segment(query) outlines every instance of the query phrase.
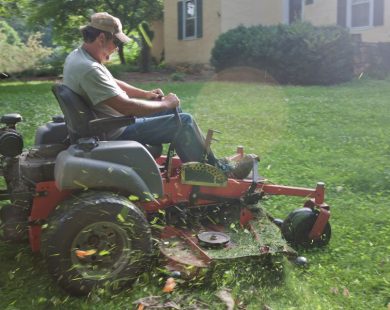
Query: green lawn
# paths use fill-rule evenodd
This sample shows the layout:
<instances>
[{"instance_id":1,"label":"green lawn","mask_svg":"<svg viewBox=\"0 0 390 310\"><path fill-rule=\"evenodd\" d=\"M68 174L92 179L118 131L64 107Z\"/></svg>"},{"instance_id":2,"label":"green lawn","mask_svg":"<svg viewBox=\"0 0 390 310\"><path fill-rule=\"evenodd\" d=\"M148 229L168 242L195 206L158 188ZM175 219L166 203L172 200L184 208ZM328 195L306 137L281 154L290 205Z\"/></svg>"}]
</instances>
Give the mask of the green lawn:
<instances>
[{"instance_id":1,"label":"green lawn","mask_svg":"<svg viewBox=\"0 0 390 310\"><path fill-rule=\"evenodd\" d=\"M274 309L389 309L390 297L390 81L356 81L352 83L331 87L284 87L250 84L216 83L175 83L159 85L167 92L174 92L181 98L183 108L194 115L203 129L213 128L222 131L213 147L219 157L233 153L237 145L245 145L245 151L261 155L260 173L275 183L288 185L314 187L317 181L324 181L327 186L327 203L332 206L332 240L327 248L301 253L311 261L308 269L293 268L286 262L285 279L274 282L272 276L251 265L237 264L229 271L215 277L214 285L195 287L181 284L170 298L177 300L182 298L189 308L192 302L215 309L224 309L224 304L213 294L223 286L230 288L233 296L242 309L263 309L264 304ZM132 300L150 295L161 295L162 282L157 272L141 278L133 288L115 295L97 292L85 300L65 295L48 276L43 258L32 255L27 245L12 245L0 242L0 309L18 309L35 308L50 309L54 307L84 309L133 309ZM35 128L60 111L50 90L51 82L24 83L0 82L0 114L18 112L25 117L19 128L28 144L32 144ZM264 203L272 214L283 217L295 208L301 207L304 199L296 198L273 197ZM140 85L149 89L158 85Z\"/></svg>"}]
</instances>

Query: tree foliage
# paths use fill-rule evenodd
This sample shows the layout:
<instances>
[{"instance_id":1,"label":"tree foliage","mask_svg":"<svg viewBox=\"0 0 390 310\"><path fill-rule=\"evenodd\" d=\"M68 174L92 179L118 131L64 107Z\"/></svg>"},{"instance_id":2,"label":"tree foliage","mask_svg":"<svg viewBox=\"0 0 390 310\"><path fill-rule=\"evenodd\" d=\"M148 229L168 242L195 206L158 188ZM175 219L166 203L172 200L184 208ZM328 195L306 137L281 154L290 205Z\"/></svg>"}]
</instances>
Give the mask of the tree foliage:
<instances>
[{"instance_id":1,"label":"tree foliage","mask_svg":"<svg viewBox=\"0 0 390 310\"><path fill-rule=\"evenodd\" d=\"M37 33L30 36L25 44L21 42L16 33L11 31L12 36L7 35L7 33L0 31L0 72L17 73L28 69L32 69L44 59L50 55L52 51L48 48L42 47L41 42L41 34ZM9 25L8 27L14 30ZM6 24L3 20L2 23Z\"/></svg>"},{"instance_id":2,"label":"tree foliage","mask_svg":"<svg viewBox=\"0 0 390 310\"><path fill-rule=\"evenodd\" d=\"M31 22L40 24L51 25L53 29L53 35L56 43L71 48L80 41L79 27L88 23L91 15L95 12L107 12L119 18L123 25L123 30L125 34L130 35L132 31L137 30L137 26L144 21L149 21L160 18L162 14L162 0L77 0L79 1L67 0L62 1L54 0L30 0L33 11L30 18ZM122 63L125 63L122 46L120 48L119 53Z\"/></svg>"},{"instance_id":3,"label":"tree foliage","mask_svg":"<svg viewBox=\"0 0 390 310\"><path fill-rule=\"evenodd\" d=\"M25 9L29 6L27 4L29 0L17 0L19 1L11 0L0 0L0 17L4 18L8 18L8 17L17 15L21 15L25 13Z\"/></svg>"},{"instance_id":4,"label":"tree foliage","mask_svg":"<svg viewBox=\"0 0 390 310\"><path fill-rule=\"evenodd\" d=\"M3 40L5 37L5 41L7 44L14 45L18 45L22 43L18 34L6 21L2 20L0 20L0 34L3 34Z\"/></svg>"}]
</instances>

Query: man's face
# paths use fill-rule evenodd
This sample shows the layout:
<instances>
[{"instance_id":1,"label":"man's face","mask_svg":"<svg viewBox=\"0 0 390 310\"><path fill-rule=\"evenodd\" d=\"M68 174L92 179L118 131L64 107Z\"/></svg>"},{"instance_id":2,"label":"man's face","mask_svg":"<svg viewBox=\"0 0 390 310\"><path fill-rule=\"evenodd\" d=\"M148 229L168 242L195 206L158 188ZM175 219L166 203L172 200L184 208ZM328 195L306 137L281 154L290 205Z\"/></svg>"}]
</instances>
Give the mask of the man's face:
<instances>
[{"instance_id":1,"label":"man's face","mask_svg":"<svg viewBox=\"0 0 390 310\"><path fill-rule=\"evenodd\" d=\"M116 51L117 51L119 43L120 43L118 39L114 36L112 37L114 38L107 39L103 33L103 38L101 48L101 60L103 64L103 62L107 62L110 60L110 56Z\"/></svg>"}]
</instances>

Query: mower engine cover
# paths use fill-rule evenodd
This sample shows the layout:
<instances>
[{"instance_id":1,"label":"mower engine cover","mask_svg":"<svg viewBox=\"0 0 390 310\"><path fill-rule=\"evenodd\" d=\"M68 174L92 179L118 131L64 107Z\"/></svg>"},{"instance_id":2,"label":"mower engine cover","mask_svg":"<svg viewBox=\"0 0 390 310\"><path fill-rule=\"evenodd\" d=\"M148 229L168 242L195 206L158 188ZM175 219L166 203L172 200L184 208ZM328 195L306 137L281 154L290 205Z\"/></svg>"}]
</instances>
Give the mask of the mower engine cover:
<instances>
[{"instance_id":1,"label":"mower engine cover","mask_svg":"<svg viewBox=\"0 0 390 310\"><path fill-rule=\"evenodd\" d=\"M56 159L54 175L57 186L60 190L69 189L114 189L137 196L141 200L152 201L163 195L162 179L160 173L159 168L150 153L140 143L133 141L97 141L89 143L87 139L84 143L73 145L59 154Z\"/></svg>"}]
</instances>

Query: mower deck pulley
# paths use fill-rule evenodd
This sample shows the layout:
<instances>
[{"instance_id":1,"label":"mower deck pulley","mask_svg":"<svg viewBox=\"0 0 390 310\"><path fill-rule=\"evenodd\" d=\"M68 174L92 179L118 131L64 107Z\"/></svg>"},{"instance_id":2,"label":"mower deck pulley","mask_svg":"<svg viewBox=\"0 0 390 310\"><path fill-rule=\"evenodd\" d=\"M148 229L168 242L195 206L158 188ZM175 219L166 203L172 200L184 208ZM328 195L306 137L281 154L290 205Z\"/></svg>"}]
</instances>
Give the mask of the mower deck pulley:
<instances>
[{"instance_id":1,"label":"mower deck pulley","mask_svg":"<svg viewBox=\"0 0 390 310\"><path fill-rule=\"evenodd\" d=\"M198 240L200 241L202 245L212 247L216 247L225 245L230 242L230 238L227 234L220 232L211 231L208 231L200 233L197 236Z\"/></svg>"}]
</instances>

